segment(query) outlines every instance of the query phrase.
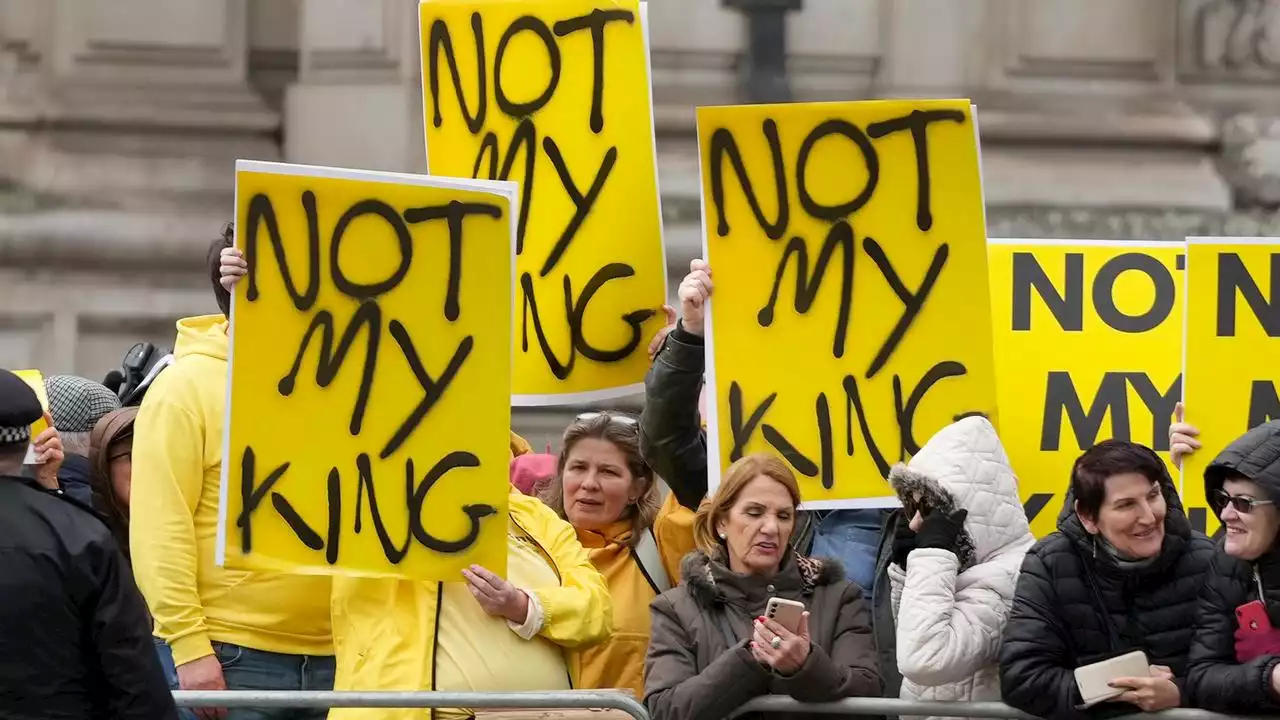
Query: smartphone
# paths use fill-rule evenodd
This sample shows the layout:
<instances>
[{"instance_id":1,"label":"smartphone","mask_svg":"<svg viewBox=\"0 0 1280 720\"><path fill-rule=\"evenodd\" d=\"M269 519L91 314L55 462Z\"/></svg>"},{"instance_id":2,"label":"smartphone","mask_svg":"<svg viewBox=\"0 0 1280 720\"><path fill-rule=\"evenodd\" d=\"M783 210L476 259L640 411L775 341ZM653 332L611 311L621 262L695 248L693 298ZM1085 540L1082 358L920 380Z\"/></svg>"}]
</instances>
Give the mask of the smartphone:
<instances>
[{"instance_id":1,"label":"smartphone","mask_svg":"<svg viewBox=\"0 0 1280 720\"><path fill-rule=\"evenodd\" d=\"M1240 606L1235 611L1238 622L1238 627L1248 633L1259 634L1270 633L1273 629L1265 607L1261 601L1255 600Z\"/></svg>"},{"instance_id":2,"label":"smartphone","mask_svg":"<svg viewBox=\"0 0 1280 720\"><path fill-rule=\"evenodd\" d=\"M782 598L774 597L768 600L765 613L767 618L772 620L793 633L798 632L802 615L806 608L803 603Z\"/></svg>"},{"instance_id":3,"label":"smartphone","mask_svg":"<svg viewBox=\"0 0 1280 720\"><path fill-rule=\"evenodd\" d=\"M1110 687L1109 683L1113 680L1124 677L1149 677L1151 673L1148 659L1144 652L1139 650L1106 660L1076 668L1074 674L1083 702L1081 709L1113 699L1124 693L1126 689Z\"/></svg>"}]
</instances>

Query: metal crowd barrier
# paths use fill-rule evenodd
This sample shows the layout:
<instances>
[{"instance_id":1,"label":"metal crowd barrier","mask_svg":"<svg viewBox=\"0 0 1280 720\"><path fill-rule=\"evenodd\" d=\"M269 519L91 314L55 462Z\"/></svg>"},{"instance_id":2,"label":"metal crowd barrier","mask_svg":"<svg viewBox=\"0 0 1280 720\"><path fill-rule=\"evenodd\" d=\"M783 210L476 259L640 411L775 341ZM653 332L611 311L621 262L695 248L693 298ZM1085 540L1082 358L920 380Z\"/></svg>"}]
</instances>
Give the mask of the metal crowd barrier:
<instances>
[{"instance_id":1,"label":"metal crowd barrier","mask_svg":"<svg viewBox=\"0 0 1280 720\"><path fill-rule=\"evenodd\" d=\"M984 718L1007 720L1039 720L1034 716L1029 715L1000 702L956 702L903 700L894 698L852 698L830 703L801 703L784 696L766 696L751 700L736 711L735 717L752 712L766 713L801 712L823 715L963 717ZM1153 713L1137 713L1120 717L1113 720L1259 720L1267 715L1235 716L1188 708L1179 708Z\"/></svg>"},{"instance_id":2,"label":"metal crowd barrier","mask_svg":"<svg viewBox=\"0 0 1280 720\"><path fill-rule=\"evenodd\" d=\"M614 692L583 691L489 693L472 693L409 691L404 692L312 691L173 691L176 705L183 707L253 708L259 709L276 708L398 708L571 709L615 709L626 713L637 720L649 720L649 716L643 705L628 695Z\"/></svg>"},{"instance_id":3,"label":"metal crowd barrier","mask_svg":"<svg viewBox=\"0 0 1280 720\"><path fill-rule=\"evenodd\" d=\"M545 709L612 709L624 712L637 720L650 720L645 707L627 694L603 691L574 691L495 693L405 692L270 691L174 691L176 705L187 707L256 708L424 708ZM914 701L891 698L852 698L830 703L801 703L785 696L768 696L754 699L737 710L734 717L747 713L784 713L801 712L822 715L967 717L1001 720L1039 720L1000 702L962 702ZM1180 708L1148 714L1139 713L1123 716L1119 720L1258 720L1274 715L1232 716L1196 709Z\"/></svg>"}]
</instances>

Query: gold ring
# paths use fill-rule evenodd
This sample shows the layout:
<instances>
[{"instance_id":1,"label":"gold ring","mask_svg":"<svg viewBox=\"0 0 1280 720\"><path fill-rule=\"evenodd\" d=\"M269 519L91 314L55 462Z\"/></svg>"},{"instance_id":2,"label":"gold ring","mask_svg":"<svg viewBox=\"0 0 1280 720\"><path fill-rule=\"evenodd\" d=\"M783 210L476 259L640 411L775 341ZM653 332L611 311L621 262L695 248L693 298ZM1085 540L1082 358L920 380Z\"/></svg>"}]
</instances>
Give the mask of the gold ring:
<instances>
[{"instance_id":1,"label":"gold ring","mask_svg":"<svg viewBox=\"0 0 1280 720\"><path fill-rule=\"evenodd\" d=\"M779 649L782 643L780 637L776 636L770 641L770 646L775 650Z\"/></svg>"}]
</instances>

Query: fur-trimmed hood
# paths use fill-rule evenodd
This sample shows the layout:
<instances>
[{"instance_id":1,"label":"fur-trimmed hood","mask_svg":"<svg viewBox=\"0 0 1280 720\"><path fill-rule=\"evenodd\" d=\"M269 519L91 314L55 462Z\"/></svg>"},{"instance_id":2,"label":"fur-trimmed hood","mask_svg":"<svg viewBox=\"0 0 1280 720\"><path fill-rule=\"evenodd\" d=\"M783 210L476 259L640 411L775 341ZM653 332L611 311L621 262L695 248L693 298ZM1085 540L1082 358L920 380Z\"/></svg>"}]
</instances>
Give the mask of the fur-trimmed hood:
<instances>
[{"instance_id":1,"label":"fur-trimmed hood","mask_svg":"<svg viewBox=\"0 0 1280 720\"><path fill-rule=\"evenodd\" d=\"M962 570L986 562L1003 551L1022 553L1034 542L1019 494L1016 477L994 427L985 417L969 417L947 426L934 435L907 464L898 464L890 472L889 481L900 499L918 496L936 512L951 513L962 508L969 512L956 551Z\"/></svg>"},{"instance_id":2,"label":"fur-trimmed hood","mask_svg":"<svg viewBox=\"0 0 1280 720\"><path fill-rule=\"evenodd\" d=\"M810 595L815 588L833 584L845 580L845 569L837 560L826 558L807 558L789 549L776 576L769 578L739 575L729 570L723 551L717 551L713 557L701 550L695 550L687 555L681 563L681 576L693 598L701 605L708 608L721 604L737 604L741 601L749 601L753 595L772 595L789 591L798 591L803 595Z\"/></svg>"}]
</instances>

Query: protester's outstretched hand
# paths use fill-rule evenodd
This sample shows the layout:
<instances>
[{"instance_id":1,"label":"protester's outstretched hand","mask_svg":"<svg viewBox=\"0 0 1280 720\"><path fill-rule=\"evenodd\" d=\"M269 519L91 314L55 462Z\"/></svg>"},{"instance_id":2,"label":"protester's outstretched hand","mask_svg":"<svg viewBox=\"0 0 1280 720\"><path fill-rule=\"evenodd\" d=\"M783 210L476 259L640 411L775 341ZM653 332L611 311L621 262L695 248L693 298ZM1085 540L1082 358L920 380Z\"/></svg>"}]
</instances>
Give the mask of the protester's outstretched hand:
<instances>
[{"instance_id":1,"label":"protester's outstretched hand","mask_svg":"<svg viewBox=\"0 0 1280 720\"><path fill-rule=\"evenodd\" d=\"M796 634L791 632L775 621L767 618L757 618L754 624L754 635L750 646L753 656L759 662L774 669L778 673L785 676L792 675L802 667L807 659L811 648L811 642L808 626L809 612L803 612Z\"/></svg>"},{"instance_id":2,"label":"protester's outstretched hand","mask_svg":"<svg viewBox=\"0 0 1280 720\"><path fill-rule=\"evenodd\" d=\"M469 590L488 615L503 617L513 623L520 624L524 623L528 615L529 599L525 592L479 565L473 565L468 569L463 569L462 574L467 583Z\"/></svg>"},{"instance_id":3,"label":"protester's outstretched hand","mask_svg":"<svg viewBox=\"0 0 1280 720\"><path fill-rule=\"evenodd\" d=\"M219 691L227 689L221 663L216 655L208 655L177 667L180 690L201 691ZM192 708L196 715L204 720L219 720L226 717L226 710L222 708L209 708Z\"/></svg>"},{"instance_id":4,"label":"protester's outstretched hand","mask_svg":"<svg viewBox=\"0 0 1280 720\"><path fill-rule=\"evenodd\" d=\"M689 274L684 278L679 287L678 294L681 304L681 323L685 331L697 336L703 336L705 331L705 317L706 303L713 291L710 267L703 259L695 259L691 261Z\"/></svg>"},{"instance_id":5,"label":"protester's outstretched hand","mask_svg":"<svg viewBox=\"0 0 1280 720\"><path fill-rule=\"evenodd\" d=\"M220 285L229 292L234 292L234 286L247 272L247 262L239 249L234 247L223 248L220 254Z\"/></svg>"},{"instance_id":6,"label":"protester's outstretched hand","mask_svg":"<svg viewBox=\"0 0 1280 720\"><path fill-rule=\"evenodd\" d=\"M1197 440L1199 429L1183 421L1185 410L1183 404L1180 402L1175 405L1174 414L1174 420L1169 429L1169 442L1171 459L1175 467L1180 468L1183 459L1200 448L1202 444Z\"/></svg>"},{"instance_id":7,"label":"protester's outstretched hand","mask_svg":"<svg viewBox=\"0 0 1280 720\"><path fill-rule=\"evenodd\" d=\"M655 333L648 346L648 356L651 363L661 348L668 334L676 327L677 315L675 308L669 305L664 305L662 309L666 320L665 326Z\"/></svg>"},{"instance_id":8,"label":"protester's outstretched hand","mask_svg":"<svg viewBox=\"0 0 1280 720\"><path fill-rule=\"evenodd\" d=\"M48 426L32 441L35 465L34 473L36 481L43 487L50 490L58 490L60 486L58 479L58 474L65 457L62 443L59 433L54 427L52 418L49 412L45 411L43 417Z\"/></svg>"}]
</instances>

